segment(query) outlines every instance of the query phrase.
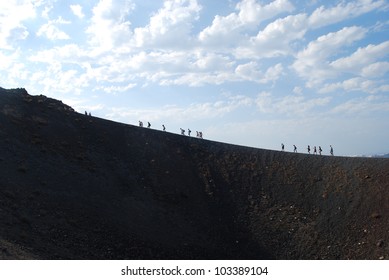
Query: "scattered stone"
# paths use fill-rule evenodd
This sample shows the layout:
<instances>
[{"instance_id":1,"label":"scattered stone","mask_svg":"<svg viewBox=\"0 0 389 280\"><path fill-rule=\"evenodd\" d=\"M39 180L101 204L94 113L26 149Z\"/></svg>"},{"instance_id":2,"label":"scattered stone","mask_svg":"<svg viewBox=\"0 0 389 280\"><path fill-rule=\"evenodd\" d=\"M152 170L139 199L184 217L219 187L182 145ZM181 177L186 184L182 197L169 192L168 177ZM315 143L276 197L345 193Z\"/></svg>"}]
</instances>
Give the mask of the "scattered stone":
<instances>
[{"instance_id":1,"label":"scattered stone","mask_svg":"<svg viewBox=\"0 0 389 280\"><path fill-rule=\"evenodd\" d=\"M383 247L384 243L384 242L382 239L380 240L376 243L377 247Z\"/></svg>"},{"instance_id":2,"label":"scattered stone","mask_svg":"<svg viewBox=\"0 0 389 280\"><path fill-rule=\"evenodd\" d=\"M381 218L381 214L375 212L375 214L374 212L371 216L372 218L377 219Z\"/></svg>"}]
</instances>

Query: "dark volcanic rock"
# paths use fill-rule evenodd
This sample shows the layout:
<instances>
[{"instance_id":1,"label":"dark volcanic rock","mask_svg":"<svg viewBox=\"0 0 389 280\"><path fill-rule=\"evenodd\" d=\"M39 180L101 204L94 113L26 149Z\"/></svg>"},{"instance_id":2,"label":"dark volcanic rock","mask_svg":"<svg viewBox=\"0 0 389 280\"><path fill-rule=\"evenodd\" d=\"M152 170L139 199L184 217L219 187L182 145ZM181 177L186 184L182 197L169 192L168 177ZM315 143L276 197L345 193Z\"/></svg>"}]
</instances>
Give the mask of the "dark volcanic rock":
<instances>
[{"instance_id":1,"label":"dark volcanic rock","mask_svg":"<svg viewBox=\"0 0 389 280\"><path fill-rule=\"evenodd\" d=\"M77 113L62 102L42 96L30 96L24 89L8 90L0 89L0 258L7 259L371 259L388 258L389 222L389 159L329 157L287 153L230 145L122 124Z\"/></svg>"}]
</instances>

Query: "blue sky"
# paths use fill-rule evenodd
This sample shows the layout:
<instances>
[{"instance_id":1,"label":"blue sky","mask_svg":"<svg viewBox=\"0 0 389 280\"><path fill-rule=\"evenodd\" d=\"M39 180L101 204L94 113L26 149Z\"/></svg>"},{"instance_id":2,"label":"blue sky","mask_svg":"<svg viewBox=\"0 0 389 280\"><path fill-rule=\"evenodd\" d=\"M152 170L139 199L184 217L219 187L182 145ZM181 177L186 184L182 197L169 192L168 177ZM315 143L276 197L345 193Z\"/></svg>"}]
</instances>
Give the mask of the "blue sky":
<instances>
[{"instance_id":1,"label":"blue sky","mask_svg":"<svg viewBox=\"0 0 389 280\"><path fill-rule=\"evenodd\" d=\"M294 143L301 152L306 152L307 145L321 146L327 155L332 144L337 155L363 155L389 152L389 2L382 0L330 1L312 0L301 1L283 0L268 1L262 0L207 1L203 0L169 0L161 1L115 0L62 1L58 0L13 0L0 2L0 86L4 88L24 87L33 95L43 94L63 101L80 112L91 111L93 115L135 125L140 121L150 121L153 129L162 129L163 123L170 132L179 133L181 128L202 131L207 139L242 145L279 150L282 142L290 152Z\"/></svg>"}]
</instances>

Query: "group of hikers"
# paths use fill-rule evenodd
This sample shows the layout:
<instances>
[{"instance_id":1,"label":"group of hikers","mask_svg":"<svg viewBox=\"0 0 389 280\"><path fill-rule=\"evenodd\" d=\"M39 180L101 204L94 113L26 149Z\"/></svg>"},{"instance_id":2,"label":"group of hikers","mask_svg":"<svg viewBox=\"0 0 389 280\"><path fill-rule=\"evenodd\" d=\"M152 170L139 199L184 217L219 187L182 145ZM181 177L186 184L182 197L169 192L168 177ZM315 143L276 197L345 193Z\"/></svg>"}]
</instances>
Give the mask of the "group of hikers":
<instances>
[{"instance_id":1,"label":"group of hikers","mask_svg":"<svg viewBox=\"0 0 389 280\"><path fill-rule=\"evenodd\" d=\"M196 131L196 136L199 138L203 138L203 133L198 131ZM186 130L181 128L180 127L181 133L181 135L186 135ZM142 121L139 121L139 127L143 127L144 126ZM166 128L164 124L162 124L162 130L165 131L166 131ZM147 128L151 128L151 125L149 121L147 124ZM192 132L189 128L188 130L188 136L191 136L191 132Z\"/></svg>"},{"instance_id":2,"label":"group of hikers","mask_svg":"<svg viewBox=\"0 0 389 280\"><path fill-rule=\"evenodd\" d=\"M203 133L198 131L196 131L196 137L201 138L203 138ZM184 129L180 128L181 132L181 135L186 135L185 132L187 131ZM191 136L191 131L188 127L188 136Z\"/></svg>"},{"instance_id":3,"label":"group of hikers","mask_svg":"<svg viewBox=\"0 0 389 280\"><path fill-rule=\"evenodd\" d=\"M322 155L322 150L321 146L318 146L318 150L315 145L313 148L313 154L315 155L320 154L318 155ZM203 139L203 133L198 131L196 131L196 137ZM186 135L186 130L181 128L180 127L181 135ZM308 144L307 149L308 154L311 154L311 146L309 145ZM330 145L330 153L333 157L334 154L332 145ZM293 145L293 152L296 153L297 153L297 146L295 145ZM282 142L281 147L281 151L285 151L285 146ZM139 127L144 127L143 122L141 121L139 121ZM191 132L192 132L188 127L187 134L189 136L191 136ZM87 116L91 116L91 113L86 111L85 110L85 115ZM164 124L162 124L162 130L166 132L166 128ZM151 123L149 122L147 122L147 128L151 128Z\"/></svg>"},{"instance_id":4,"label":"group of hikers","mask_svg":"<svg viewBox=\"0 0 389 280\"><path fill-rule=\"evenodd\" d=\"M321 155L323 150L322 150L321 146L318 146L318 150L315 145L313 148L313 154L316 155L319 153L319 155ZM330 153L333 157L334 154L332 145L330 145ZM307 147L308 154L311 154L311 148L309 144ZM281 150L284 151L285 151L285 146L282 142L281 146ZM292 151L295 153L297 153L297 149L296 145L293 145L294 150Z\"/></svg>"}]
</instances>

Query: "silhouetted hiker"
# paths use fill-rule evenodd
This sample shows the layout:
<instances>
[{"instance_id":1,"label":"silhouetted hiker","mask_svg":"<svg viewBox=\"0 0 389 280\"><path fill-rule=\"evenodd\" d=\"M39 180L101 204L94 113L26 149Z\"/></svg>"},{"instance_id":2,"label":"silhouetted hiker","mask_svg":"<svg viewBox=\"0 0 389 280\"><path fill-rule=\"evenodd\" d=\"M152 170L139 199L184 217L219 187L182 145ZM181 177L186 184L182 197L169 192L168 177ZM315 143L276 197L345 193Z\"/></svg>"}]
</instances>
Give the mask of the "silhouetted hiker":
<instances>
[{"instance_id":1,"label":"silhouetted hiker","mask_svg":"<svg viewBox=\"0 0 389 280\"><path fill-rule=\"evenodd\" d=\"M181 128L180 127L181 133L181 135L185 135L185 130Z\"/></svg>"},{"instance_id":2,"label":"silhouetted hiker","mask_svg":"<svg viewBox=\"0 0 389 280\"><path fill-rule=\"evenodd\" d=\"M283 152L284 150L284 144L282 142L281 146Z\"/></svg>"},{"instance_id":3,"label":"silhouetted hiker","mask_svg":"<svg viewBox=\"0 0 389 280\"><path fill-rule=\"evenodd\" d=\"M309 154L310 154L310 146L308 145L307 149Z\"/></svg>"},{"instance_id":4,"label":"silhouetted hiker","mask_svg":"<svg viewBox=\"0 0 389 280\"><path fill-rule=\"evenodd\" d=\"M165 125L162 125L163 129L163 131L166 131Z\"/></svg>"},{"instance_id":5,"label":"silhouetted hiker","mask_svg":"<svg viewBox=\"0 0 389 280\"><path fill-rule=\"evenodd\" d=\"M141 121L139 121L139 127L143 127L143 122Z\"/></svg>"},{"instance_id":6,"label":"silhouetted hiker","mask_svg":"<svg viewBox=\"0 0 389 280\"><path fill-rule=\"evenodd\" d=\"M85 116L89 115L88 114L86 110L85 112Z\"/></svg>"},{"instance_id":7,"label":"silhouetted hiker","mask_svg":"<svg viewBox=\"0 0 389 280\"><path fill-rule=\"evenodd\" d=\"M150 122L148 122L148 126L146 127L150 128L151 126Z\"/></svg>"},{"instance_id":8,"label":"silhouetted hiker","mask_svg":"<svg viewBox=\"0 0 389 280\"><path fill-rule=\"evenodd\" d=\"M330 144L330 153L333 157L334 154L333 153L333 148Z\"/></svg>"},{"instance_id":9,"label":"silhouetted hiker","mask_svg":"<svg viewBox=\"0 0 389 280\"><path fill-rule=\"evenodd\" d=\"M319 148L319 155L321 155L322 149L320 145Z\"/></svg>"},{"instance_id":10,"label":"silhouetted hiker","mask_svg":"<svg viewBox=\"0 0 389 280\"><path fill-rule=\"evenodd\" d=\"M188 127L188 136L190 136L191 132L191 131Z\"/></svg>"},{"instance_id":11,"label":"silhouetted hiker","mask_svg":"<svg viewBox=\"0 0 389 280\"><path fill-rule=\"evenodd\" d=\"M317 150L315 145L314 148L314 154L317 155Z\"/></svg>"},{"instance_id":12,"label":"silhouetted hiker","mask_svg":"<svg viewBox=\"0 0 389 280\"><path fill-rule=\"evenodd\" d=\"M200 132L196 131L196 137L199 137L199 133Z\"/></svg>"},{"instance_id":13,"label":"silhouetted hiker","mask_svg":"<svg viewBox=\"0 0 389 280\"><path fill-rule=\"evenodd\" d=\"M199 132L199 136L202 140L203 137L203 133L201 132Z\"/></svg>"},{"instance_id":14,"label":"silhouetted hiker","mask_svg":"<svg viewBox=\"0 0 389 280\"><path fill-rule=\"evenodd\" d=\"M294 145L293 144L294 148L294 153L297 153L297 147Z\"/></svg>"}]
</instances>

